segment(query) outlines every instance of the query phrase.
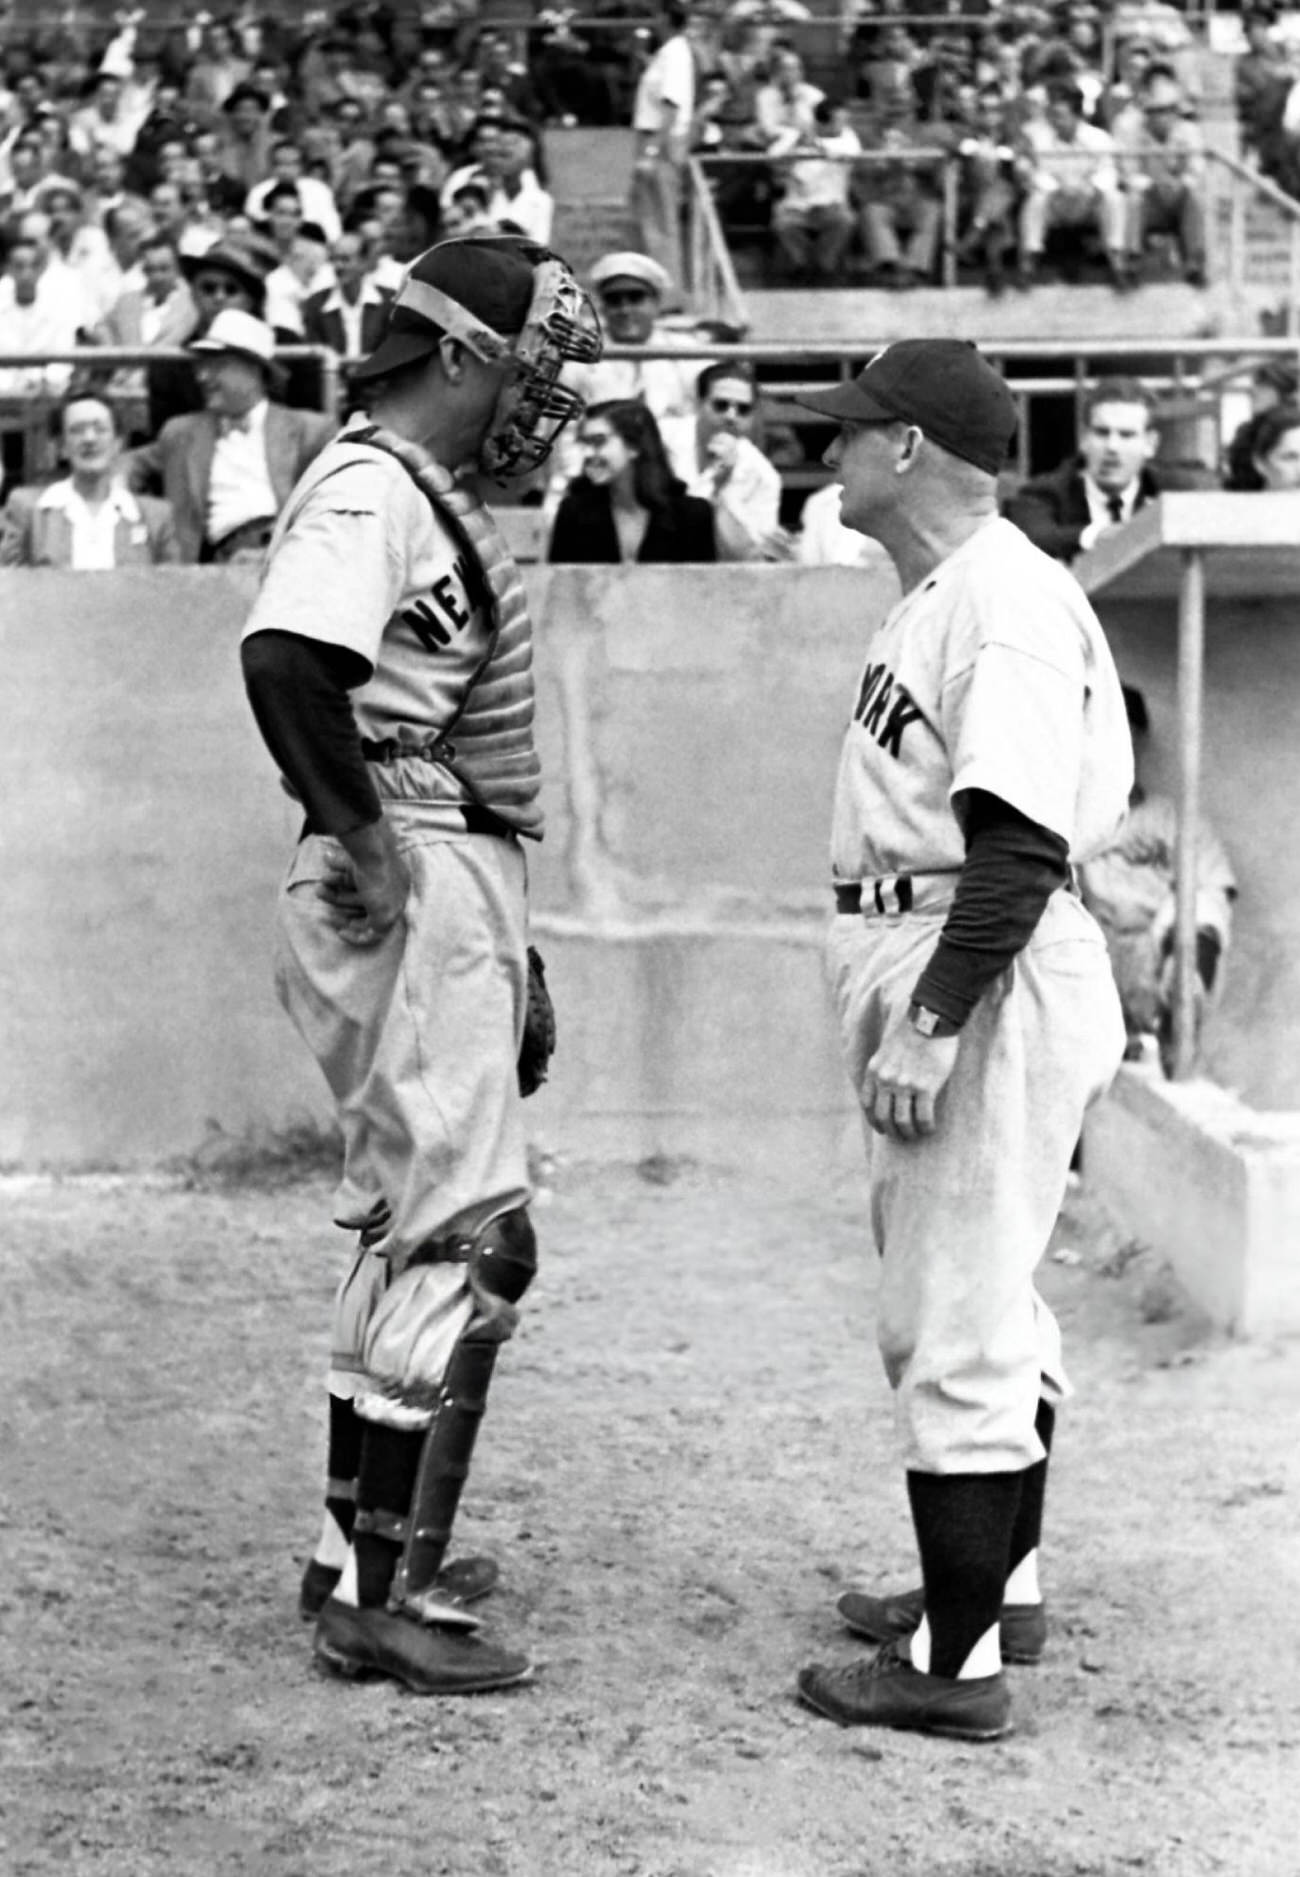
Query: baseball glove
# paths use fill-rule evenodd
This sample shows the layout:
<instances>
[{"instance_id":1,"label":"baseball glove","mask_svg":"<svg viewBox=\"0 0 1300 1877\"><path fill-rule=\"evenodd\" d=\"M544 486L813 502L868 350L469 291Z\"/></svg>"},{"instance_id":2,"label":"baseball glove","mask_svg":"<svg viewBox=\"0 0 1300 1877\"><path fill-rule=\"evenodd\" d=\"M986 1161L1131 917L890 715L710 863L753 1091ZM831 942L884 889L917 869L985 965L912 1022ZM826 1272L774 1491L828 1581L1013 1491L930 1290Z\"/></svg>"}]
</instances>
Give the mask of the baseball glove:
<instances>
[{"instance_id":1,"label":"baseball glove","mask_svg":"<svg viewBox=\"0 0 1300 1877\"><path fill-rule=\"evenodd\" d=\"M556 1045L556 1022L554 1008L546 985L544 963L536 948L528 947L528 977L524 1026L518 1061L518 1082L521 1095L526 1098L536 1091L548 1078L550 1060Z\"/></svg>"}]
</instances>

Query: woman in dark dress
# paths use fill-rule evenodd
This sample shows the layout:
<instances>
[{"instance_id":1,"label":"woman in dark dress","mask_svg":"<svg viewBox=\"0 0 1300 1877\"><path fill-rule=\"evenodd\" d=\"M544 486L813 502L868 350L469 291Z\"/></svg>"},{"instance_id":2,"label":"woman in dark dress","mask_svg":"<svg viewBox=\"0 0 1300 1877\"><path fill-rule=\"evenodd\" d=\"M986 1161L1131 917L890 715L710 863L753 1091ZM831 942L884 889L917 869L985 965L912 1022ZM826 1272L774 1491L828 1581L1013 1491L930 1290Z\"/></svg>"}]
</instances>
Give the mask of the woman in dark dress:
<instances>
[{"instance_id":1,"label":"woman in dark dress","mask_svg":"<svg viewBox=\"0 0 1300 1877\"><path fill-rule=\"evenodd\" d=\"M637 400L614 400L591 405L580 420L578 436L583 455L583 471L571 481L556 513L547 557L552 562L710 562L717 559L712 508L706 500L690 496L671 469L653 413Z\"/></svg>"}]
</instances>

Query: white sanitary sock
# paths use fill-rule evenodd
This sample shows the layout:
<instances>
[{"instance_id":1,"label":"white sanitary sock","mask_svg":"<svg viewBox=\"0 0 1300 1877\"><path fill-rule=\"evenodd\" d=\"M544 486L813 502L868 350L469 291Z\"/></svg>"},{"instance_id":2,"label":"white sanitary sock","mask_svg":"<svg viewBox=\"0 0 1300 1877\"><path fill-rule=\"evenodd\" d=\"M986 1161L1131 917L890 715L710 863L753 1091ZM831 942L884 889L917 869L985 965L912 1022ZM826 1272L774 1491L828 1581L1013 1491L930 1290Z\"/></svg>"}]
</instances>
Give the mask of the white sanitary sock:
<instances>
[{"instance_id":1,"label":"white sanitary sock","mask_svg":"<svg viewBox=\"0 0 1300 1877\"><path fill-rule=\"evenodd\" d=\"M1038 1570L1038 1549L1034 1548L1022 1559L1009 1576L1004 1593L1004 1604L1037 1605L1042 1601Z\"/></svg>"}]
</instances>

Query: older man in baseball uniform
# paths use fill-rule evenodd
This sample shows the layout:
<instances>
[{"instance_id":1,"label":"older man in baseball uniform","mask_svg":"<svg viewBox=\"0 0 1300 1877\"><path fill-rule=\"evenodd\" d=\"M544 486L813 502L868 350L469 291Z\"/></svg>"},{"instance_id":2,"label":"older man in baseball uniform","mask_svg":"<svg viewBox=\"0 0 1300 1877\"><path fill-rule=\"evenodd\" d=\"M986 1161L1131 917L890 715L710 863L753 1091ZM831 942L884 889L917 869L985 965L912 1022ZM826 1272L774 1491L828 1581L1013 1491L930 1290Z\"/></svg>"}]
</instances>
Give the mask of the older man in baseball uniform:
<instances>
[{"instance_id":1,"label":"older man in baseball uniform","mask_svg":"<svg viewBox=\"0 0 1300 1877\"><path fill-rule=\"evenodd\" d=\"M542 834L533 722L532 635L521 579L477 490L477 474L506 479L537 466L578 404L558 383L565 360L594 358L600 347L594 312L563 261L522 238L443 242L417 259L396 298L386 337L359 372L368 404L320 454L281 514L242 647L246 686L264 738L307 817L280 899L277 982L282 1002L321 1066L337 1103L345 1154L334 1217L361 1237L334 1311L326 1520L300 1594L323 1666L346 1677L380 1673L433 1696L507 1686L529 1676L527 1656L476 1639L465 1605L492 1585L491 1560L443 1562L493 1364L536 1266L518 1061L528 990L525 840Z\"/></svg>"},{"instance_id":2,"label":"older man in baseball uniform","mask_svg":"<svg viewBox=\"0 0 1300 1877\"><path fill-rule=\"evenodd\" d=\"M799 401L841 426L824 459L843 485L842 521L883 544L898 573L903 595L872 639L843 745L833 813L832 862L836 907L827 956L847 1067L867 1124L871 1237L882 1261L877 1336L896 1402L923 1585L897 1596L846 1594L838 1606L851 1630L882 1646L874 1655L800 1674L801 1699L835 1721L993 1739L1009 1730L1010 1704L1003 1660L1036 1660L1046 1635L1036 1558L1055 1405L1068 1393L1056 1324L1033 1282L1061 1202L1084 1111L1120 1062L1125 1035L1102 936L1074 889L1072 866L1105 843L1125 809L1133 761L1120 685L1099 624L1076 582L997 514L997 478L1014 430L1014 402L997 372L965 341L916 339L889 346L853 382Z\"/></svg>"}]
</instances>

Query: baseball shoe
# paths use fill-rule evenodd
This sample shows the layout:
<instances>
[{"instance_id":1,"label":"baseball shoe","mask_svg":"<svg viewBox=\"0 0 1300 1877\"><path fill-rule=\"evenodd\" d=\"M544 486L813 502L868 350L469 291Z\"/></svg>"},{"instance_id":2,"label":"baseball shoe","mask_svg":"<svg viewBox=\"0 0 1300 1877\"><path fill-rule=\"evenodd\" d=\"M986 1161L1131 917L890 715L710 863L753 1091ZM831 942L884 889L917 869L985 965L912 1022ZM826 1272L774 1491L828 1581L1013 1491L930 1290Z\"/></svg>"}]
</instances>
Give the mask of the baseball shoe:
<instances>
[{"instance_id":1,"label":"baseball shoe","mask_svg":"<svg viewBox=\"0 0 1300 1877\"><path fill-rule=\"evenodd\" d=\"M432 1586L441 1601L456 1606L464 1606L488 1594L498 1583L500 1572L496 1561L487 1557L467 1557L448 1564L436 1577ZM299 1591L299 1611L303 1620L316 1620L336 1588L342 1573L338 1569L324 1565L313 1558L305 1568Z\"/></svg>"},{"instance_id":2,"label":"baseball shoe","mask_svg":"<svg viewBox=\"0 0 1300 1877\"><path fill-rule=\"evenodd\" d=\"M871 1658L836 1667L814 1665L800 1672L797 1683L798 1697L813 1710L843 1726L862 1725L921 1732L974 1741L997 1740L1011 1730L1009 1689L1004 1674L959 1681L918 1672L891 1642Z\"/></svg>"},{"instance_id":3,"label":"baseball shoe","mask_svg":"<svg viewBox=\"0 0 1300 1877\"><path fill-rule=\"evenodd\" d=\"M902 1640L916 1632L924 1610L924 1591L918 1588L891 1596L875 1597L858 1592L847 1592L837 1601L836 1609L853 1633L879 1645ZM1003 1605L1000 1620L1000 1649L1004 1664L1035 1665L1042 1659L1047 1639L1047 1623L1044 1605Z\"/></svg>"},{"instance_id":4,"label":"baseball shoe","mask_svg":"<svg viewBox=\"0 0 1300 1877\"><path fill-rule=\"evenodd\" d=\"M403 1683L415 1693L428 1696L469 1694L506 1688L529 1680L534 1672L527 1656L496 1648L476 1638L423 1625L408 1616L379 1608L358 1608L330 1599L325 1603L318 1620L314 1644L315 1660L325 1672L352 1681L383 1675Z\"/></svg>"}]
</instances>

